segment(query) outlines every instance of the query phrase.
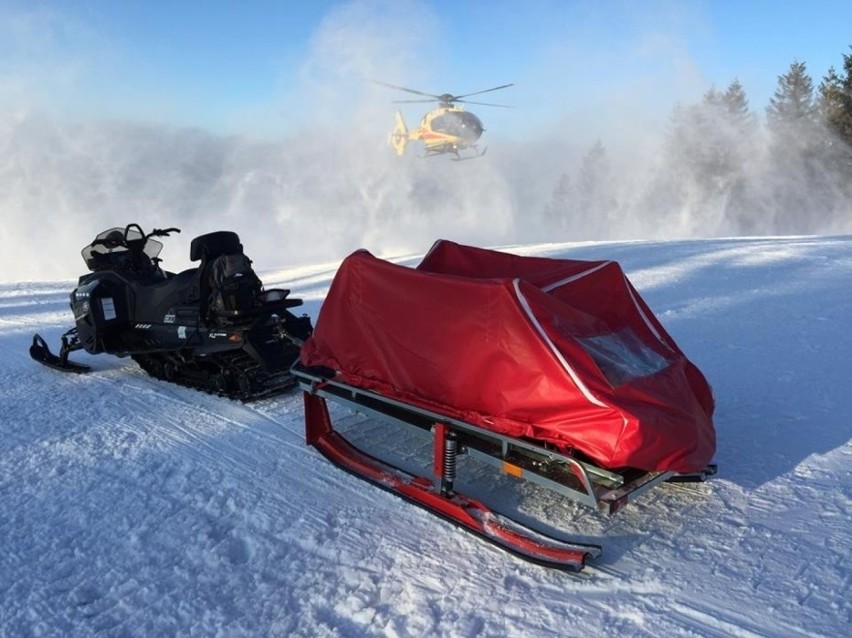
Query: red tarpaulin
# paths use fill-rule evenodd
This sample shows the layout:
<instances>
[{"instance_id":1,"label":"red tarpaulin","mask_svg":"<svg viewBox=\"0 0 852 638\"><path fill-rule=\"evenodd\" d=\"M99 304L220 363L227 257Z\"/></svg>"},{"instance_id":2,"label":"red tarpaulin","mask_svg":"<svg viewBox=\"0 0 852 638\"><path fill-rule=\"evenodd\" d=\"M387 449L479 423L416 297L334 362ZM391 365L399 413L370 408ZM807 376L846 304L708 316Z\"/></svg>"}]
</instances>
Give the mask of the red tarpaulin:
<instances>
[{"instance_id":1,"label":"red tarpaulin","mask_svg":"<svg viewBox=\"0 0 852 638\"><path fill-rule=\"evenodd\" d=\"M701 373L683 354L615 263L525 257L438 241L417 269L391 264L361 249L342 262L322 307L313 335L302 348L302 364L332 368L343 382L450 416L506 435L550 443L565 451L576 449L606 468L633 467L648 471L694 472L705 468L715 452L712 391Z\"/></svg>"}]
</instances>

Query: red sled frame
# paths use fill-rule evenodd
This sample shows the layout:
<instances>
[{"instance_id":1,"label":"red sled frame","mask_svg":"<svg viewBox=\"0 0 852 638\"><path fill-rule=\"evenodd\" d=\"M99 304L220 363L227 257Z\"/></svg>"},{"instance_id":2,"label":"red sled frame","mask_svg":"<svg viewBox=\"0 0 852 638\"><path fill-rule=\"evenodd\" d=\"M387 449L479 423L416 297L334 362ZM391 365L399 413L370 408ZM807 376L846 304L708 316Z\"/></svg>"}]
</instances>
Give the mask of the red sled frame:
<instances>
[{"instance_id":1,"label":"red sled frame","mask_svg":"<svg viewBox=\"0 0 852 638\"><path fill-rule=\"evenodd\" d=\"M717 469L710 465L702 472L686 475L669 472L645 472L629 469L622 473L614 472L525 440L511 438L455 419L334 380L324 370L306 369L297 363L291 369L303 392L305 407L306 441L337 466L413 502L511 552L533 562L570 571L580 571L589 559L595 559L603 553L600 545L556 539L491 510L487 505L457 492L454 488L457 455L469 455L518 479L531 481L580 503L613 514L642 493L665 481L702 481ZM397 424L415 427L432 432L433 477L415 476L359 450L334 429L325 400L342 404L357 412Z\"/></svg>"}]
</instances>

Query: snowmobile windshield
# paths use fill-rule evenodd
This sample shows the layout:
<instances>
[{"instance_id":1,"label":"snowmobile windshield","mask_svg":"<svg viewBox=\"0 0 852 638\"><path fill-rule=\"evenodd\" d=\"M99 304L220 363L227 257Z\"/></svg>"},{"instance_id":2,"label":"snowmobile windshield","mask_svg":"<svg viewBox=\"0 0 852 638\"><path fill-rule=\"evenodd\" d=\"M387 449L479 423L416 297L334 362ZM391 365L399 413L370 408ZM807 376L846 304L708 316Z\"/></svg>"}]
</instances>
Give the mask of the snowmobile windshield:
<instances>
[{"instance_id":1,"label":"snowmobile windshield","mask_svg":"<svg viewBox=\"0 0 852 638\"><path fill-rule=\"evenodd\" d=\"M132 228L126 230L126 236L124 228L110 228L98 234L93 242L82 249L81 254L88 268L93 271L106 268L112 268L133 267L133 256L131 249L133 242L138 242L145 239L144 235ZM161 242L148 238L145 242L141 255L149 263L158 256L164 246Z\"/></svg>"}]
</instances>

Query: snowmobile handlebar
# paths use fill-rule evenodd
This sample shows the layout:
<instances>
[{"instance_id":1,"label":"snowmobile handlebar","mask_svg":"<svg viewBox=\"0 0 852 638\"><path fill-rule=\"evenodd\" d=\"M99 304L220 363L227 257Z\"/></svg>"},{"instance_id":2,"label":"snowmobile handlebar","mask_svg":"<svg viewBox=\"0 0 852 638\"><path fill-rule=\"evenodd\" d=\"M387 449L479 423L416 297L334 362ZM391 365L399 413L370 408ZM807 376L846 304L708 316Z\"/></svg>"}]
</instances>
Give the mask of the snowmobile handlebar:
<instances>
[{"instance_id":1,"label":"snowmobile handlebar","mask_svg":"<svg viewBox=\"0 0 852 638\"><path fill-rule=\"evenodd\" d=\"M147 236L167 236L171 233L181 233L180 229L176 228L169 228L165 229L155 229Z\"/></svg>"},{"instance_id":2,"label":"snowmobile handlebar","mask_svg":"<svg viewBox=\"0 0 852 638\"><path fill-rule=\"evenodd\" d=\"M128 247L132 242L137 244L141 240L143 244L150 237L164 237L168 236L172 233L181 233L180 229L176 228L158 229L154 229L148 234L144 233L138 224L129 224L125 229L123 235L119 238L120 231L117 231L104 238L95 239L90 245L93 247L98 246L102 246L111 249L121 246ZM140 237L136 239L129 240L128 236L130 229L134 229L139 233Z\"/></svg>"},{"instance_id":3,"label":"snowmobile handlebar","mask_svg":"<svg viewBox=\"0 0 852 638\"><path fill-rule=\"evenodd\" d=\"M127 240L131 229L135 229L139 234L142 240L146 240L151 237L162 237L169 236L169 234L175 232L180 234L180 229L174 227L165 229L154 229L149 233L146 234L139 225L140 224L132 223L126 226L124 235L126 242L131 240ZM138 239L132 241L139 241Z\"/></svg>"},{"instance_id":4,"label":"snowmobile handlebar","mask_svg":"<svg viewBox=\"0 0 852 638\"><path fill-rule=\"evenodd\" d=\"M90 270L105 267L122 268L142 272L146 272L156 268L160 261L158 255L162 247L162 243L152 238L169 236L173 232L179 233L180 229L174 227L163 229L156 228L146 234L138 223L132 223L122 228L114 228L103 233L82 250L83 258ZM103 253L94 249L98 247L104 247L107 252Z\"/></svg>"}]
</instances>

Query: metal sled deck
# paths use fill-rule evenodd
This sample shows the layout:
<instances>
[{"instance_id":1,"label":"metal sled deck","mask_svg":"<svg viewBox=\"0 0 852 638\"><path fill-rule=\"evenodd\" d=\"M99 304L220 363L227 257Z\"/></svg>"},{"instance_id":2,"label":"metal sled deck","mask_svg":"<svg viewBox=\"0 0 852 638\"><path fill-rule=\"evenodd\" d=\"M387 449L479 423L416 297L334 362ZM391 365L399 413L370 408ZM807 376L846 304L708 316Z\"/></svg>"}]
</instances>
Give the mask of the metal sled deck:
<instances>
[{"instance_id":1,"label":"metal sled deck","mask_svg":"<svg viewBox=\"0 0 852 638\"><path fill-rule=\"evenodd\" d=\"M519 479L531 481L585 505L613 514L634 498L662 482L675 479L703 480L704 476L685 477L669 472L650 473L633 470L619 474L545 448L534 443L505 436L455 419L334 380L322 370L306 369L298 363L291 369L304 393L307 442L337 466L407 499L526 559L552 567L576 571L583 569L587 560L597 558L603 550L599 545L567 542L550 537L494 512L487 505L454 491L457 456L467 454ZM433 476L413 476L356 448L334 429L325 400L342 404L357 412L396 424L407 425L432 432Z\"/></svg>"}]
</instances>

